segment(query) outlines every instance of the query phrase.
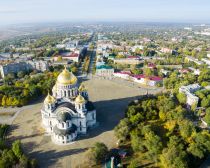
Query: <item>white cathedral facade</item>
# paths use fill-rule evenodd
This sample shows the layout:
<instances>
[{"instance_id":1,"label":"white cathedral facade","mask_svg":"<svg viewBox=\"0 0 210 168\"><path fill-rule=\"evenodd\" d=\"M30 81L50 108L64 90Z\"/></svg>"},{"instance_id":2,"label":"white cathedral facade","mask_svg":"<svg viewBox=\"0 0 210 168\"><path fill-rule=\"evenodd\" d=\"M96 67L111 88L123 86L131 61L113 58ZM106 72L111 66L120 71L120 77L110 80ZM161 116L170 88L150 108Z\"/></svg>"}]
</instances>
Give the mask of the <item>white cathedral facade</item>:
<instances>
[{"instance_id":1,"label":"white cathedral facade","mask_svg":"<svg viewBox=\"0 0 210 168\"><path fill-rule=\"evenodd\" d=\"M77 79L74 75L65 68L59 75L55 84L52 90L52 95L48 94L44 101L44 104L41 110L42 120L42 124L46 131L46 132L51 134L51 138L54 143L59 144L68 144L75 140L79 134L86 134L89 128L96 124L96 111L94 107L93 103L88 100L88 94L86 89L84 85L82 84L79 86Z\"/></svg>"}]
</instances>

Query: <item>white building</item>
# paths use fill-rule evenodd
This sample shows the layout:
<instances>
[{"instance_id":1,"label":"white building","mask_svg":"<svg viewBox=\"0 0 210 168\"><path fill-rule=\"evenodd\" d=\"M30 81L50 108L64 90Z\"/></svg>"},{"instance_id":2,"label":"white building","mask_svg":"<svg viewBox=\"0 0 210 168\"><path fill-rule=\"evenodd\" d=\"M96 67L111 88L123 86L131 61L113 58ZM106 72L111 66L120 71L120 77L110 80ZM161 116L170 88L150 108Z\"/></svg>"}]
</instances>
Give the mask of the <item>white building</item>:
<instances>
[{"instance_id":1,"label":"white building","mask_svg":"<svg viewBox=\"0 0 210 168\"><path fill-rule=\"evenodd\" d=\"M151 86L158 86L156 85L161 84L163 83L163 79L160 77L156 76L152 76L148 77L144 75L134 75L132 78L134 82L144 85Z\"/></svg>"},{"instance_id":2,"label":"white building","mask_svg":"<svg viewBox=\"0 0 210 168\"><path fill-rule=\"evenodd\" d=\"M189 61L196 63L198 65L202 65L203 63L204 62L200 61L197 59L190 56L186 56L188 57L185 57L185 59L187 62L191 62Z\"/></svg>"},{"instance_id":3,"label":"white building","mask_svg":"<svg viewBox=\"0 0 210 168\"><path fill-rule=\"evenodd\" d=\"M133 52L137 51L135 50L138 49L143 50L144 48L145 47L141 45L137 45L132 47L131 46L131 51Z\"/></svg>"},{"instance_id":4,"label":"white building","mask_svg":"<svg viewBox=\"0 0 210 168\"><path fill-rule=\"evenodd\" d=\"M79 87L77 79L74 75L65 68L59 75L55 84L52 90L53 95L48 94L44 101L43 108L41 109L42 121L43 127L45 128L46 132L50 134L53 142L57 144L68 144L75 140L80 134L86 134L88 129L96 124L96 111L93 104L88 99L88 94L83 84Z\"/></svg>"},{"instance_id":5,"label":"white building","mask_svg":"<svg viewBox=\"0 0 210 168\"><path fill-rule=\"evenodd\" d=\"M205 58L200 59L208 65L210 65L210 60Z\"/></svg>"},{"instance_id":6,"label":"white building","mask_svg":"<svg viewBox=\"0 0 210 168\"><path fill-rule=\"evenodd\" d=\"M197 108L197 106L199 99L198 97L194 95L194 91L195 92L201 89L201 86L198 84L193 84L186 86L182 86L179 88L179 92L185 94L187 99L186 102L186 104L190 106L195 105Z\"/></svg>"},{"instance_id":7,"label":"white building","mask_svg":"<svg viewBox=\"0 0 210 168\"><path fill-rule=\"evenodd\" d=\"M112 75L115 77L117 77L128 80L130 79L130 74L132 73L128 72L123 71L119 72L116 72Z\"/></svg>"},{"instance_id":8,"label":"white building","mask_svg":"<svg viewBox=\"0 0 210 168\"><path fill-rule=\"evenodd\" d=\"M114 73L114 69L112 67L105 65L100 65L102 66L97 66L96 69L96 75L99 76L104 77L108 77L108 78L112 77Z\"/></svg>"}]
</instances>

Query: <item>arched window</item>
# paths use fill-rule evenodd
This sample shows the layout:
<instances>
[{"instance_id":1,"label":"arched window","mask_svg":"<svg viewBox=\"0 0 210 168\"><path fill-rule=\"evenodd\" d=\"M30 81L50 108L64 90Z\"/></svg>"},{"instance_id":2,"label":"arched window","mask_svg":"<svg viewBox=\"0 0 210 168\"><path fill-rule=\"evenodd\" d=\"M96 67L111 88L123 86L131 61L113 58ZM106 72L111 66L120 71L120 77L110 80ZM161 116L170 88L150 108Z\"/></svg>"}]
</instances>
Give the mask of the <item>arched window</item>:
<instances>
[{"instance_id":1,"label":"arched window","mask_svg":"<svg viewBox=\"0 0 210 168\"><path fill-rule=\"evenodd\" d=\"M62 128L64 128L64 123L62 123Z\"/></svg>"}]
</instances>

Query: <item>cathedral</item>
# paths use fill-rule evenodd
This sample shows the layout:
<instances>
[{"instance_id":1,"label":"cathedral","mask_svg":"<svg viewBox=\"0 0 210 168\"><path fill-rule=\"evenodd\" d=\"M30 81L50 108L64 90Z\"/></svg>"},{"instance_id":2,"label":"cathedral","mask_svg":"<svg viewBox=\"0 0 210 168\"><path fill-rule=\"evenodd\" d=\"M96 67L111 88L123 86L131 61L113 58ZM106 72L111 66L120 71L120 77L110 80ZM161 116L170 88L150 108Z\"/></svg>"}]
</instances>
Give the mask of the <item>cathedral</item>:
<instances>
[{"instance_id":1,"label":"cathedral","mask_svg":"<svg viewBox=\"0 0 210 168\"><path fill-rule=\"evenodd\" d=\"M41 110L42 120L42 124L45 129L51 136L52 141L56 144L68 144L75 140L77 136L82 134L86 134L89 128L90 128L96 124L96 111L94 107L93 103L88 100L88 94L86 88L82 83L79 87L78 81L76 77L72 72L70 72L65 68L59 75L55 84L52 90L52 95L48 94L44 101L43 106Z\"/></svg>"}]
</instances>

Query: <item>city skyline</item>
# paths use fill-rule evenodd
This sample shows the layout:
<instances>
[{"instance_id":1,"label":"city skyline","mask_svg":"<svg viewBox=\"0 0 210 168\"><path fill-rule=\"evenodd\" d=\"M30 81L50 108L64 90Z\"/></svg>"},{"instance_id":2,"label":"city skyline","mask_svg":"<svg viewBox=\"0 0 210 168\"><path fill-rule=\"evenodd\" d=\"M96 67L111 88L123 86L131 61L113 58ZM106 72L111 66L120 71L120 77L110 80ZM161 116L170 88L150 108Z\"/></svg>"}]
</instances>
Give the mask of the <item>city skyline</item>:
<instances>
[{"instance_id":1,"label":"city skyline","mask_svg":"<svg viewBox=\"0 0 210 168\"><path fill-rule=\"evenodd\" d=\"M6 1L0 1L0 18L1 22L0 25L16 24L21 23L53 22L84 21L129 21L152 22L176 22L197 23L195 22L203 23L201 22L208 23L210 20L210 14L208 11L210 6L210 2L206 0L196 1L198 0L183 0L185 1L178 0L175 2L172 0L159 0L139 1L135 0L125 1L116 0L112 1L110 0L104 1L88 0L90 1L80 0L77 1L69 0L70 1L64 0L57 1L53 0L33 0L29 1L25 0L10 0Z\"/></svg>"}]
</instances>

